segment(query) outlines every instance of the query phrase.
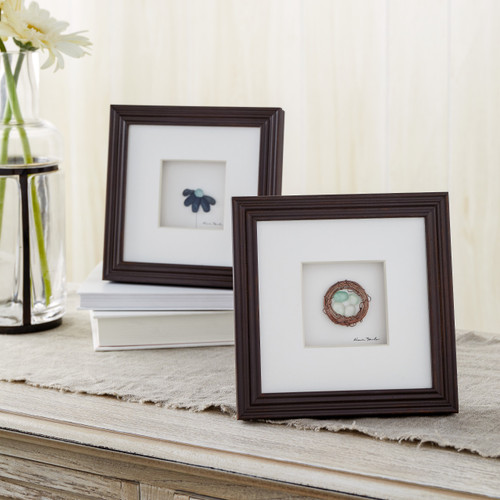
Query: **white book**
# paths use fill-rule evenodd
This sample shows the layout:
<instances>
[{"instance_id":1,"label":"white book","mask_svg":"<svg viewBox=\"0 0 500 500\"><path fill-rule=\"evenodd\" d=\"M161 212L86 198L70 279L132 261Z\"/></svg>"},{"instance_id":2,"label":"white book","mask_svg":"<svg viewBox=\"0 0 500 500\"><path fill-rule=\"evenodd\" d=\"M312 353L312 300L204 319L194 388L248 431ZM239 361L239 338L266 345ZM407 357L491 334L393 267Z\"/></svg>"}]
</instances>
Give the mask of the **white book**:
<instances>
[{"instance_id":1,"label":"white book","mask_svg":"<svg viewBox=\"0 0 500 500\"><path fill-rule=\"evenodd\" d=\"M189 310L233 310L233 291L226 289L201 288L119 283L108 281L102 279L102 264L99 264L77 290L80 297L80 305L81 309L104 310L172 310L176 311Z\"/></svg>"},{"instance_id":2,"label":"white book","mask_svg":"<svg viewBox=\"0 0 500 500\"><path fill-rule=\"evenodd\" d=\"M97 351L186 347L230 345L234 344L234 315L233 311L113 311L107 311L91 310L90 315L94 349Z\"/></svg>"}]
</instances>

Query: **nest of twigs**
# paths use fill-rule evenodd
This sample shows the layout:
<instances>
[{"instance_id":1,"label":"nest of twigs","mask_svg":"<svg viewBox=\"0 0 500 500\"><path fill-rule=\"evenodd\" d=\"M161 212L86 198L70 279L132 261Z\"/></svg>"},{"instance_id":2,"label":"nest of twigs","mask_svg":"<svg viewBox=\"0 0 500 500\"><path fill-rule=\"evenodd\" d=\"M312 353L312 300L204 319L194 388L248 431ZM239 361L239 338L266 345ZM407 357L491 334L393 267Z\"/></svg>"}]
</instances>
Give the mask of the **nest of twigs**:
<instances>
[{"instance_id":1,"label":"nest of twigs","mask_svg":"<svg viewBox=\"0 0 500 500\"><path fill-rule=\"evenodd\" d=\"M344 280L336 283L330 287L324 296L324 306L323 310L330 320L336 324L344 326L354 326L365 318L369 308L369 303L371 299L367 294L363 287L354 281ZM333 296L339 291L355 292L361 300L358 313L352 316L348 316L342 315L333 310L332 303Z\"/></svg>"}]
</instances>

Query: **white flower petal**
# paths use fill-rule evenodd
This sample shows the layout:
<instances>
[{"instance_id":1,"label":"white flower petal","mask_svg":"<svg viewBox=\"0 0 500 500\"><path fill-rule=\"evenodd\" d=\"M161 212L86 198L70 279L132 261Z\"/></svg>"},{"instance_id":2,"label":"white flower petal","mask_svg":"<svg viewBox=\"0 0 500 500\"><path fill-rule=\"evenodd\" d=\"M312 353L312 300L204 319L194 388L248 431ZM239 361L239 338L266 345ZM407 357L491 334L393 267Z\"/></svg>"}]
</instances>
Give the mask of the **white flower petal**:
<instances>
[{"instance_id":1,"label":"white flower petal","mask_svg":"<svg viewBox=\"0 0 500 500\"><path fill-rule=\"evenodd\" d=\"M64 42L62 42L57 44L57 47L58 51L62 52L67 55L75 58L79 58L84 56L87 52L82 48L76 45Z\"/></svg>"},{"instance_id":2,"label":"white flower petal","mask_svg":"<svg viewBox=\"0 0 500 500\"><path fill-rule=\"evenodd\" d=\"M55 62L55 58L52 53L49 52L47 56L47 58L43 64L42 63L41 69L45 69L49 67Z\"/></svg>"}]
</instances>

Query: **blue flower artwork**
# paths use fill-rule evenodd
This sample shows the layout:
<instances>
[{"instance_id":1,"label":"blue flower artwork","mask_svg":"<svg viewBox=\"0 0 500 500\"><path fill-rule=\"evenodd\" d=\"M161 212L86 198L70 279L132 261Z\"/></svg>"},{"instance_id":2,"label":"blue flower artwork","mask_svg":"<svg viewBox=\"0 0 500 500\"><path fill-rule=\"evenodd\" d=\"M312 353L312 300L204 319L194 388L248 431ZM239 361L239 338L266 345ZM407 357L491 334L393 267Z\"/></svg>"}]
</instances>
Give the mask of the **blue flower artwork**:
<instances>
[{"instance_id":1,"label":"blue flower artwork","mask_svg":"<svg viewBox=\"0 0 500 500\"><path fill-rule=\"evenodd\" d=\"M186 207L191 206L193 213L197 213L201 205L205 213L206 212L210 212L211 206L216 204L216 200L212 197L205 194L203 190L198 188L194 190L190 189L185 189L182 194L187 197L184 201L184 204Z\"/></svg>"}]
</instances>

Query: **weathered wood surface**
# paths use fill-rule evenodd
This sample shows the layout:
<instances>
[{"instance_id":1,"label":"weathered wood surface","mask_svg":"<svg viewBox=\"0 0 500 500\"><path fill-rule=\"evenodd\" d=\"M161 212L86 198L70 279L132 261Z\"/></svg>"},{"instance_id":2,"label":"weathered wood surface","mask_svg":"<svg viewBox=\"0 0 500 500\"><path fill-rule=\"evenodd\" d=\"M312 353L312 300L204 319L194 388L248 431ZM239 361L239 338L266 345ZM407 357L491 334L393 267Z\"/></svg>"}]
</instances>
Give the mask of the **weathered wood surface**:
<instances>
[{"instance_id":1,"label":"weathered wood surface","mask_svg":"<svg viewBox=\"0 0 500 500\"><path fill-rule=\"evenodd\" d=\"M466 498L497 495L500 490L500 461L481 457L468 453L428 446L381 441L353 433L311 432L270 424L241 422L216 412L195 413L124 402L113 399L40 389L21 384L0 383L0 427L26 433L133 454L126 458L132 467L138 455L168 461L171 473L162 486L186 491L176 480L176 474L185 472L183 463L195 467L193 476L217 478L227 482L227 472L236 477L275 481L283 485L307 486L325 491L393 498ZM55 453L49 457L45 449L37 458L19 448L16 457L81 470L87 473L117 477L113 471L107 471L107 463L93 448L81 447L81 455L88 457L82 470L82 458ZM135 480L133 475L123 474L121 480Z\"/></svg>"}]
</instances>

